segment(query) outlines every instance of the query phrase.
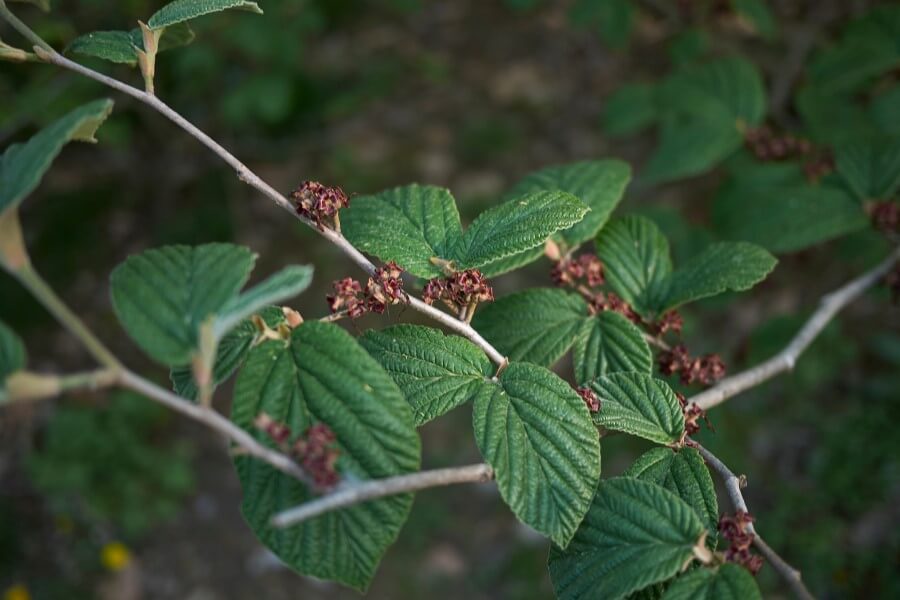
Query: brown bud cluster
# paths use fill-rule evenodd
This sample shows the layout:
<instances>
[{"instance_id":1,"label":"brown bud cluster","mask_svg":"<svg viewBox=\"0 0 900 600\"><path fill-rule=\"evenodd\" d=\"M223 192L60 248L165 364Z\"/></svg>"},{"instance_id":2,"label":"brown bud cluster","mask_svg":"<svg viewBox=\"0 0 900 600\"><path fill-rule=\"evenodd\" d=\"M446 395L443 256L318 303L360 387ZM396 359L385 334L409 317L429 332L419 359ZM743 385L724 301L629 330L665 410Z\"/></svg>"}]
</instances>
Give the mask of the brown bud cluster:
<instances>
[{"instance_id":1,"label":"brown bud cluster","mask_svg":"<svg viewBox=\"0 0 900 600\"><path fill-rule=\"evenodd\" d=\"M373 276L369 278L366 287L367 305L369 310L382 315L388 305L392 305L407 301L407 297L403 289L402 271L394 261L390 261L382 267L376 269Z\"/></svg>"},{"instance_id":2,"label":"brown bud cluster","mask_svg":"<svg viewBox=\"0 0 900 600\"><path fill-rule=\"evenodd\" d=\"M834 171L835 167L834 157L831 154L826 152L812 158L804 163L803 167L806 178L809 182L817 182L825 176Z\"/></svg>"},{"instance_id":3,"label":"brown bud cluster","mask_svg":"<svg viewBox=\"0 0 900 600\"><path fill-rule=\"evenodd\" d=\"M765 124L757 128L748 129L745 134L745 144L758 160L766 162L771 161L781 161L810 154L813 149L812 143L805 139L799 138L790 134L778 134L770 127Z\"/></svg>"},{"instance_id":4,"label":"brown bud cluster","mask_svg":"<svg viewBox=\"0 0 900 600\"><path fill-rule=\"evenodd\" d=\"M334 293L326 297L330 309L333 314L344 312L352 319L358 318L367 312L367 304L366 299L363 293L362 287L358 281L348 277L333 282Z\"/></svg>"},{"instance_id":5,"label":"brown bud cluster","mask_svg":"<svg viewBox=\"0 0 900 600\"><path fill-rule=\"evenodd\" d=\"M423 299L428 305L440 300L451 310L458 311L482 302L490 302L494 300L493 288L487 278L476 268L456 273L448 277L431 279L425 286L423 292Z\"/></svg>"},{"instance_id":6,"label":"brown bud cluster","mask_svg":"<svg viewBox=\"0 0 900 600\"><path fill-rule=\"evenodd\" d=\"M675 310L670 310L662 315L650 328L655 335L662 335L669 331L680 335L683 327L683 320L680 314Z\"/></svg>"},{"instance_id":7,"label":"brown bud cluster","mask_svg":"<svg viewBox=\"0 0 900 600\"><path fill-rule=\"evenodd\" d=\"M585 386L575 388L575 390L585 403L591 413L595 413L599 412L601 408L601 404L600 400L594 391L589 387Z\"/></svg>"},{"instance_id":8,"label":"brown bud cluster","mask_svg":"<svg viewBox=\"0 0 900 600\"><path fill-rule=\"evenodd\" d=\"M336 469L336 463L340 453L338 449L333 447L336 437L332 430L322 422L310 427L291 444L288 443L291 436L291 430L286 424L275 421L271 416L265 413L260 413L254 421L256 428L267 434L280 449L298 461L304 470L313 480L316 487L320 489L326 489L334 486L340 479Z\"/></svg>"},{"instance_id":9,"label":"brown bud cluster","mask_svg":"<svg viewBox=\"0 0 900 600\"><path fill-rule=\"evenodd\" d=\"M344 313L353 320L369 312L383 314L387 306L407 301L408 297L403 290L402 271L394 262L388 262L383 267L377 268L368 281L365 288L357 281L351 278L345 278L333 282L334 293L326 297L332 314Z\"/></svg>"},{"instance_id":10,"label":"brown bud cluster","mask_svg":"<svg viewBox=\"0 0 900 600\"><path fill-rule=\"evenodd\" d=\"M576 286L585 282L588 287L596 287L604 284L603 264L595 254L585 253L576 258L564 258L556 263L551 271L551 278L557 286Z\"/></svg>"},{"instance_id":11,"label":"brown bud cluster","mask_svg":"<svg viewBox=\"0 0 900 600\"><path fill-rule=\"evenodd\" d=\"M313 479L317 487L321 489L327 489L337 484L340 479L335 467L340 451L332 446L337 439L334 433L325 423L319 423L308 428L303 436L299 437L294 443L292 449L293 453L299 460L302 467Z\"/></svg>"},{"instance_id":12,"label":"brown bud cluster","mask_svg":"<svg viewBox=\"0 0 900 600\"><path fill-rule=\"evenodd\" d=\"M676 396L684 415L685 425L685 437L693 435L700 431L699 420L703 419L709 429L713 429L705 411L694 403L688 401L684 394L676 392Z\"/></svg>"},{"instance_id":13,"label":"brown bud cluster","mask_svg":"<svg viewBox=\"0 0 900 600\"><path fill-rule=\"evenodd\" d=\"M877 230L884 233L891 233L900 232L900 203L890 201L874 202L869 206L868 210L873 227Z\"/></svg>"},{"instance_id":14,"label":"brown bud cluster","mask_svg":"<svg viewBox=\"0 0 900 600\"><path fill-rule=\"evenodd\" d=\"M291 198L298 214L314 222L319 229L324 229L326 224L333 226L335 229L339 229L337 218L338 211L349 206L349 198L340 187L330 187L314 181L305 181L291 193Z\"/></svg>"},{"instance_id":15,"label":"brown bud cluster","mask_svg":"<svg viewBox=\"0 0 900 600\"><path fill-rule=\"evenodd\" d=\"M733 517L722 515L718 525L719 531L724 538L730 542L730 546L725 553L725 560L739 564L745 567L754 575L758 573L763 563L762 557L751 554L750 550L754 537L754 535L748 526L753 523L754 519L751 514L738 510Z\"/></svg>"},{"instance_id":16,"label":"brown bud cluster","mask_svg":"<svg viewBox=\"0 0 900 600\"><path fill-rule=\"evenodd\" d=\"M678 372L682 383L687 385L696 381L704 385L712 385L725 376L726 369L724 363L718 354L710 354L700 357L691 357L683 344L678 344L670 350L661 352L658 358L660 372L665 375L671 375Z\"/></svg>"},{"instance_id":17,"label":"brown bud cluster","mask_svg":"<svg viewBox=\"0 0 900 600\"><path fill-rule=\"evenodd\" d=\"M636 324L642 323L641 317L633 310L629 304L616 294L612 292L598 292L589 298L589 308L590 314L595 315L605 311L612 311L621 314Z\"/></svg>"}]
</instances>

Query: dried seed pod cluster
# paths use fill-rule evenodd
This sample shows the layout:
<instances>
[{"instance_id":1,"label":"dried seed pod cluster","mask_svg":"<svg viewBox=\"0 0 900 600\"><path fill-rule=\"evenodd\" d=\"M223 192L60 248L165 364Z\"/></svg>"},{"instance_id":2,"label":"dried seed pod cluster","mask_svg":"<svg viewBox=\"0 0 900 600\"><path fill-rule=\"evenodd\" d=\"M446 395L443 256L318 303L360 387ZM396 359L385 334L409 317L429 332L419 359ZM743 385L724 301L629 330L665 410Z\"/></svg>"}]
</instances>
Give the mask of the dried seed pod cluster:
<instances>
[{"instance_id":1,"label":"dried seed pod cluster","mask_svg":"<svg viewBox=\"0 0 900 600\"><path fill-rule=\"evenodd\" d=\"M330 187L314 181L305 181L291 193L291 199L298 214L310 220L320 229L329 226L336 230L340 230L338 215L339 210L349 206L349 199L346 193L339 187Z\"/></svg>"},{"instance_id":2,"label":"dried seed pod cluster","mask_svg":"<svg viewBox=\"0 0 900 600\"><path fill-rule=\"evenodd\" d=\"M455 273L445 278L435 278L428 281L423 290L423 301L430 305L441 300L449 309L465 317L465 321L470 321L478 303L494 301L494 292L489 280L476 268Z\"/></svg>"},{"instance_id":3,"label":"dried seed pod cluster","mask_svg":"<svg viewBox=\"0 0 900 600\"><path fill-rule=\"evenodd\" d=\"M381 314L386 310L387 306L407 302L409 297L403 290L402 271L395 262L388 262L382 267L377 268L367 282L365 289L358 281L351 278L345 278L333 282L334 293L326 296L332 314L346 316L355 319L369 312Z\"/></svg>"},{"instance_id":4,"label":"dried seed pod cluster","mask_svg":"<svg viewBox=\"0 0 900 600\"><path fill-rule=\"evenodd\" d=\"M324 423L318 423L310 427L292 442L290 440L292 432L286 424L277 421L265 413L260 413L255 420L254 424L257 429L263 432L284 452L298 461L304 470L313 480L316 487L323 490L333 487L341 480L335 468L340 452L334 445L336 437L333 431Z\"/></svg>"},{"instance_id":5,"label":"dried seed pod cluster","mask_svg":"<svg viewBox=\"0 0 900 600\"><path fill-rule=\"evenodd\" d=\"M661 353L658 358L660 372L665 375L671 375L679 372L681 382L686 385L696 382L706 385L713 385L725 375L726 371L724 363L719 355L714 353L705 355L701 357L691 357L685 345L679 344Z\"/></svg>"},{"instance_id":6,"label":"dried seed pod cluster","mask_svg":"<svg viewBox=\"0 0 900 600\"><path fill-rule=\"evenodd\" d=\"M763 565L763 557L750 553L750 547L755 536L747 527L755 520L750 513L738 510L734 516L722 515L718 524L718 528L722 536L730 542L730 546L725 552L725 560L742 565L755 575Z\"/></svg>"}]
</instances>

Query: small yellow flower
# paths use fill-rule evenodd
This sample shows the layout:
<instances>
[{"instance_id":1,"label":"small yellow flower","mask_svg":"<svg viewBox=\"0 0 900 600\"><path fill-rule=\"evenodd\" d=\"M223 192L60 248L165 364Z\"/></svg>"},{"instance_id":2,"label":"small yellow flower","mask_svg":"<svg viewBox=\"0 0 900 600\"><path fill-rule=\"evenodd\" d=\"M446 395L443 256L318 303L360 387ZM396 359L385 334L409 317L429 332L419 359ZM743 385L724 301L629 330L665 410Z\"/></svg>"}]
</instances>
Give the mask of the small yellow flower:
<instances>
[{"instance_id":1,"label":"small yellow flower","mask_svg":"<svg viewBox=\"0 0 900 600\"><path fill-rule=\"evenodd\" d=\"M4 590L3 600L30 600L31 598L30 594L26 586L22 584L16 584Z\"/></svg>"},{"instance_id":2,"label":"small yellow flower","mask_svg":"<svg viewBox=\"0 0 900 600\"><path fill-rule=\"evenodd\" d=\"M111 542L104 546L101 553L101 562L105 568L111 571L119 571L128 566L131 561L131 553L125 545L119 542Z\"/></svg>"}]
</instances>

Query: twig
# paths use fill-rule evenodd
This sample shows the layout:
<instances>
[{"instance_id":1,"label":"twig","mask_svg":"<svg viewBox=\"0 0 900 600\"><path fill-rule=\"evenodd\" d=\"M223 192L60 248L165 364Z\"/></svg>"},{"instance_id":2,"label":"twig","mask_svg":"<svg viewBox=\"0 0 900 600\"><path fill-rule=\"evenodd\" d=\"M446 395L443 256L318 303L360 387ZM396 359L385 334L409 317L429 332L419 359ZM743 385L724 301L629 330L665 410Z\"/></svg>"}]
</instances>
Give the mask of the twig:
<instances>
[{"instance_id":1,"label":"twig","mask_svg":"<svg viewBox=\"0 0 900 600\"><path fill-rule=\"evenodd\" d=\"M707 410L748 389L752 388L785 371L792 370L798 358L839 311L857 298L886 275L900 258L900 248L895 248L887 258L874 268L832 292L822 297L819 307L792 340L782 351L757 366L735 375L724 379L717 385L694 396L689 400L702 409Z\"/></svg>"},{"instance_id":2,"label":"twig","mask_svg":"<svg viewBox=\"0 0 900 600\"><path fill-rule=\"evenodd\" d=\"M493 479L493 470L486 464L476 464L467 466L423 471L411 474L353 484L316 499L278 513L272 517L271 524L275 527L284 528L318 516L325 513L359 503L388 496L417 491L428 488L445 486L453 484L484 482Z\"/></svg>"},{"instance_id":3,"label":"twig","mask_svg":"<svg viewBox=\"0 0 900 600\"><path fill-rule=\"evenodd\" d=\"M9 403L30 402L52 398L66 392L78 390L95 390L116 385L118 378L118 373L115 369L106 369L60 376L43 374L27 371L18 371L13 373L6 379L5 384L7 394L5 401Z\"/></svg>"},{"instance_id":4,"label":"twig","mask_svg":"<svg viewBox=\"0 0 900 600\"><path fill-rule=\"evenodd\" d=\"M372 275L376 267L339 232L326 228L320 228L297 213L292 204L287 198L264 181L249 168L213 139L178 113L157 97L88 68L66 58L55 51L39 47L34 50L42 60L85 76L132 97L146 104L173 122L216 154L237 172L238 178L266 196L294 217L313 229L337 247L367 273ZM502 365L506 358L468 324L453 317L416 298L410 298L409 305L449 329L467 338L481 348L494 363Z\"/></svg>"},{"instance_id":5,"label":"twig","mask_svg":"<svg viewBox=\"0 0 900 600\"><path fill-rule=\"evenodd\" d=\"M756 531L752 523L748 523L746 528L754 535L753 543L788 585L796 596L804 600L814 600L814 597L804 585L800 571L794 568L785 561L769 546L762 539ZM698 444L697 448L703 458L719 475L722 479L734 509L746 513L750 512L743 497L742 488L746 486L746 479L735 475L722 461L705 448Z\"/></svg>"},{"instance_id":6,"label":"twig","mask_svg":"<svg viewBox=\"0 0 900 600\"><path fill-rule=\"evenodd\" d=\"M192 402L165 389L126 369L119 374L119 385L148 397L217 431L242 448L244 454L252 456L264 461L280 471L301 481L312 489L313 481L300 466L284 454L266 447L261 444L248 433L214 410Z\"/></svg>"}]
</instances>

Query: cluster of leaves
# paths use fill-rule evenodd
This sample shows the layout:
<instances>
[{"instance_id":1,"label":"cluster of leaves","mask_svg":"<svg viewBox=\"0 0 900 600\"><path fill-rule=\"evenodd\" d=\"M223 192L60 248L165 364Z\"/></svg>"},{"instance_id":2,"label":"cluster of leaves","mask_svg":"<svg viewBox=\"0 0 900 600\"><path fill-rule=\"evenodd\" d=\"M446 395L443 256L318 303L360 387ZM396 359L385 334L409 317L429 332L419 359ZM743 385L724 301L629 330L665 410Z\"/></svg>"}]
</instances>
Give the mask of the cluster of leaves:
<instances>
[{"instance_id":1,"label":"cluster of leaves","mask_svg":"<svg viewBox=\"0 0 900 600\"><path fill-rule=\"evenodd\" d=\"M556 290L536 290L503 299L479 317L478 327L513 360L497 372L483 351L466 339L423 326L401 325L364 333L358 340L333 323L288 318L276 305L305 290L312 276L310 267L290 266L243 292L255 259L250 250L229 244L153 248L129 258L110 275L113 307L126 332L151 359L170 368L176 390L188 397L207 398L214 386L238 371L231 419L266 445L276 442L253 425L262 413L298 434L320 424L333 432L337 474L343 485L417 471L421 462L417 426L471 400L475 440L494 471L500 493L517 517L555 542L550 569L561 598L581 596L587 585L602 597L617 597L676 576L696 555L711 567L671 586L717 586L737 572L711 563L706 544L714 545L716 501L709 473L696 451L683 446L686 422L676 396L665 382L650 376L651 353L639 330L615 312L591 317L581 299ZM611 287L648 319L683 303L729 289L745 289L766 275L775 262L765 251L749 244L715 245L673 271L666 241L650 221L631 217L607 221L630 179L628 167L618 161L598 161L551 168L531 175L514 187L505 203L484 213L463 232L454 200L446 189L411 186L356 200L340 217L348 238L360 248L417 276L428 277L479 267L495 276L537 259L547 242L570 251L594 236ZM386 549L398 535L413 502L410 494L368 502L326 514L283 531L269 525L274 513L310 499L319 492L251 457L237 456L234 463L244 488L244 515L262 541L297 571L365 589ZM106 100L80 108L4 156L2 179L12 201L1 206L7 215L36 184L66 140L89 137L112 107ZM597 427L633 434L663 446L641 458L627 477L600 482L600 440ZM596 392L603 409L592 414L579 394L548 367L578 340L578 379ZM6 328L2 329L4 378L25 368L21 344ZM556 319L567 325L530 332L531 348L521 348L507 334ZM598 573L596 581L586 581L579 573ZM616 557L625 553L635 557L623 565ZM545 300L558 293L559 306Z\"/></svg>"},{"instance_id":2,"label":"cluster of leaves","mask_svg":"<svg viewBox=\"0 0 900 600\"><path fill-rule=\"evenodd\" d=\"M755 68L743 59L729 58L683 67L658 84L630 86L609 103L609 120L621 135L657 125L661 142L641 176L657 183L699 174L727 161L733 176L717 204L719 223L733 241L711 243L675 268L666 238L652 220L635 216L611 217L631 178L630 167L618 160L588 161L548 168L529 175L464 229L452 194L443 188L411 185L353 199L334 222L355 247L422 280L448 277L474 269L492 278L530 264L544 255L571 257L581 244L592 241L604 271L603 289L627 303L632 317L591 306L583 296L563 289L531 289L504 297L477 313L472 325L510 361L498 366L472 341L425 326L401 324L352 336L334 323L300 318L279 306L308 288L313 269L292 265L244 291L256 259L251 250L231 244L162 247L131 256L110 277L113 308L126 333L147 356L170 370L174 389L185 398L205 402L220 383L237 374L230 419L264 445L296 444L303 431L328 431L329 455L339 487L418 471L421 451L418 427L471 401L473 438L492 469L501 497L520 520L553 541L548 570L560 598L626 598L639 591L667 599L724 596L755 598L760 594L748 571L716 554L719 509L708 467L688 442L683 405L667 383L652 376L653 356L645 331L679 306L728 291L748 290L776 266L770 251L797 249L865 224L864 203L894 200L900 183L900 151L894 130L883 128L890 137L843 133L840 140L815 130L816 102L797 101L812 143L834 151L835 172L809 182L796 160L764 165L740 150L749 134L765 123L765 88ZM271 516L322 493L252 457L238 454L233 461L244 490L243 513L259 539L296 571L365 589L410 512L412 493L347 506L283 530L271 526ZM900 24L897 10L886 7L852 25L840 44L815 61L808 94L857 98L896 63L896 48L883 42ZM75 109L23 144L9 147L0 161L0 222L14 214L68 140L90 140L113 106L104 99ZM236 0L177 0L155 13L139 31L98 32L73 41L70 52L127 64L140 64L148 39L155 39L160 50L191 41L188 20L232 7L259 11L256 3ZM600 430L621 432L656 444L619 477L602 479ZM16 394L15 383L27 374L22 342L0 323L0 401ZM572 349L575 382L597 398L593 407L551 368ZM836 85L828 73L870 51L865 72ZM730 200L752 188L754 194L775 196L782 205L748 209L749 202ZM896 96L893 89L868 99L867 120L894 114L881 98ZM277 439L257 426L261 414L284 427L293 439ZM625 2L579 2L576 9L624 10ZM751 15L761 3L734 1L733 8ZM817 202L789 201L816 193Z\"/></svg>"},{"instance_id":3,"label":"cluster of leaves","mask_svg":"<svg viewBox=\"0 0 900 600\"><path fill-rule=\"evenodd\" d=\"M802 121L794 131L772 134L773 127L765 124L766 91L759 71L745 59L736 57L692 61L678 68L660 82L625 84L607 102L603 119L610 135L631 135L656 125L659 143L639 175L645 183L664 183L706 173L722 165L727 173L712 207L713 225L722 238L751 241L775 252L791 252L866 228L874 208L883 203L897 204L900 181L900 133L896 126L899 87L890 75L900 62L896 41L900 33L900 8L885 5L849 24L837 44L820 52L808 66L807 81L794 97L794 106ZM773 152L761 152L758 139L761 129L769 138ZM800 146L804 151L786 152Z\"/></svg>"}]
</instances>

